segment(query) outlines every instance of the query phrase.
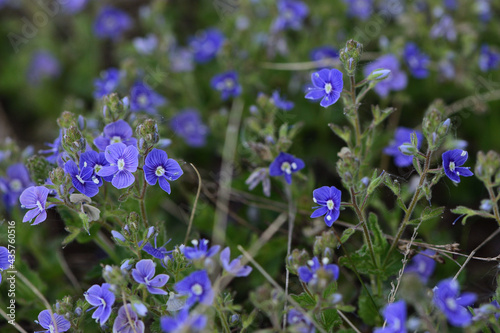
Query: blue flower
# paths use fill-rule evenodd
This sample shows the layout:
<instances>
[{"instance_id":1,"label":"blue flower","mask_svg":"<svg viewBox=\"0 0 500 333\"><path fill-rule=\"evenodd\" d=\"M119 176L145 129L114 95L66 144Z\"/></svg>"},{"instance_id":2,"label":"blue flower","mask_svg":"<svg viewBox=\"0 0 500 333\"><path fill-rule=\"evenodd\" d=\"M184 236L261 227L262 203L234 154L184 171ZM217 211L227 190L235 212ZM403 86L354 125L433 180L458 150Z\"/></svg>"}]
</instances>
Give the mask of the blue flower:
<instances>
[{"instance_id":1,"label":"blue flower","mask_svg":"<svg viewBox=\"0 0 500 333\"><path fill-rule=\"evenodd\" d=\"M168 157L167 153L161 150L154 148L148 154L146 157L144 167L143 167L145 179L149 185L154 185L158 182L162 189L169 194L171 193L171 188L168 181L176 181L183 173L183 172L178 162Z\"/></svg>"},{"instance_id":2,"label":"blue flower","mask_svg":"<svg viewBox=\"0 0 500 333\"><path fill-rule=\"evenodd\" d=\"M109 68L108 70L102 71L99 79L95 79L94 82L95 91L94 92L94 97L98 99L103 97L114 92L119 85L120 81L120 71L115 68Z\"/></svg>"},{"instance_id":3,"label":"blue flower","mask_svg":"<svg viewBox=\"0 0 500 333\"><path fill-rule=\"evenodd\" d=\"M447 177L451 179L453 182L460 183L460 176L468 177L473 175L469 167L461 167L466 161L468 157L468 153L466 151L459 149L455 149L446 152L442 154L442 158L443 168Z\"/></svg>"},{"instance_id":4,"label":"blue flower","mask_svg":"<svg viewBox=\"0 0 500 333\"><path fill-rule=\"evenodd\" d=\"M157 112L157 108L162 106L166 104L167 100L162 96L157 93L151 88L146 84L141 82L137 82L131 87L130 96L130 111L144 111L153 114Z\"/></svg>"},{"instance_id":5,"label":"blue flower","mask_svg":"<svg viewBox=\"0 0 500 333\"><path fill-rule=\"evenodd\" d=\"M23 218L23 222L32 221L36 216L36 218L33 224L34 225L38 224L46 220L47 216L46 209L51 207L46 207L47 199L49 191L46 187L40 186L32 186L25 189L21 194L19 199L22 207L23 208L29 209Z\"/></svg>"},{"instance_id":6,"label":"blue flower","mask_svg":"<svg viewBox=\"0 0 500 333\"><path fill-rule=\"evenodd\" d=\"M492 16L493 11L491 7L491 0L476 0L474 4L475 11L476 11L478 15L480 20L484 23L486 23L490 21Z\"/></svg>"},{"instance_id":7,"label":"blue flower","mask_svg":"<svg viewBox=\"0 0 500 333\"><path fill-rule=\"evenodd\" d=\"M155 265L153 261L149 259L143 259L136 264L136 268L132 270L132 276L136 282L140 283L145 285L149 293L154 294L169 295L166 291L158 288L162 287L169 281L169 276L165 274L160 274L154 277L155 273Z\"/></svg>"},{"instance_id":8,"label":"blue flower","mask_svg":"<svg viewBox=\"0 0 500 333\"><path fill-rule=\"evenodd\" d=\"M139 151L133 146L127 146L123 143L120 142L109 145L106 149L105 155L106 159L110 164L109 166L104 166L97 174L102 177L113 176L112 181L111 180L113 186L119 189L125 188L131 185L136 180L132 173L137 171Z\"/></svg>"},{"instance_id":9,"label":"blue flower","mask_svg":"<svg viewBox=\"0 0 500 333\"><path fill-rule=\"evenodd\" d=\"M215 245L209 248L208 245L209 241L206 239L200 239L200 241L196 240L192 240L193 247L182 246L181 251L187 259L192 260L198 260L208 258L216 255L220 248L220 245Z\"/></svg>"},{"instance_id":10,"label":"blue flower","mask_svg":"<svg viewBox=\"0 0 500 333\"><path fill-rule=\"evenodd\" d=\"M186 277L182 280L176 283L174 287L177 292L182 295L187 295L186 305L189 307L197 302L207 305L211 305L213 301L214 295L211 285L211 283L206 270L200 270L192 273Z\"/></svg>"},{"instance_id":11,"label":"blue flower","mask_svg":"<svg viewBox=\"0 0 500 333\"><path fill-rule=\"evenodd\" d=\"M422 53L416 44L408 41L404 49L403 55L412 75L416 78L421 79L426 78L429 74L428 65L429 67L429 58L426 54Z\"/></svg>"},{"instance_id":12,"label":"blue flower","mask_svg":"<svg viewBox=\"0 0 500 333\"><path fill-rule=\"evenodd\" d=\"M352 17L356 17L362 20L366 20L371 16L373 12L374 6L373 0L344 0L344 1L348 6L348 15Z\"/></svg>"},{"instance_id":13,"label":"blue flower","mask_svg":"<svg viewBox=\"0 0 500 333\"><path fill-rule=\"evenodd\" d=\"M403 301L399 301L394 303L388 304L383 311L384 318L387 324L384 328L376 328L373 333L406 333L407 331L405 325L406 320L407 316L406 303Z\"/></svg>"},{"instance_id":14,"label":"blue flower","mask_svg":"<svg viewBox=\"0 0 500 333\"><path fill-rule=\"evenodd\" d=\"M153 34L148 34L147 36L143 38L139 37L134 38L133 43L134 47L138 53L144 55L148 55L152 54L157 47L158 45L158 38Z\"/></svg>"},{"instance_id":15,"label":"blue flower","mask_svg":"<svg viewBox=\"0 0 500 333\"><path fill-rule=\"evenodd\" d=\"M272 31L276 32L287 29L300 30L302 27L304 19L306 18L309 12L308 6L304 2L296 0L280 0L277 2L278 12L278 17L274 21L272 27Z\"/></svg>"},{"instance_id":16,"label":"blue flower","mask_svg":"<svg viewBox=\"0 0 500 333\"><path fill-rule=\"evenodd\" d=\"M322 99L320 105L325 108L335 103L340 97L343 87L343 73L336 69L327 70L329 69L323 69L317 72L316 72L311 75L311 79L314 87L310 87L305 97L306 99L317 100Z\"/></svg>"},{"instance_id":17,"label":"blue flower","mask_svg":"<svg viewBox=\"0 0 500 333\"><path fill-rule=\"evenodd\" d=\"M7 209L10 209L18 204L19 197L23 190L33 184L28 171L24 164L20 163L16 163L8 167L6 171L6 177L0 179L0 192L4 192L3 199Z\"/></svg>"},{"instance_id":18,"label":"blue flower","mask_svg":"<svg viewBox=\"0 0 500 333\"><path fill-rule=\"evenodd\" d=\"M99 38L109 38L113 40L117 40L122 36L125 31L129 30L132 26L132 20L129 15L125 12L119 9L109 6L104 6L100 11L95 21L94 26L94 31L95 35Z\"/></svg>"},{"instance_id":19,"label":"blue flower","mask_svg":"<svg viewBox=\"0 0 500 333\"><path fill-rule=\"evenodd\" d=\"M327 226L331 227L334 222L338 219L339 215L339 211L341 203L341 191L334 186L329 187L327 186L323 186L313 191L313 201L320 206L313 208L317 208L310 217L313 218L319 217L325 215L324 220Z\"/></svg>"},{"instance_id":20,"label":"blue flower","mask_svg":"<svg viewBox=\"0 0 500 333\"><path fill-rule=\"evenodd\" d=\"M167 251L165 247L165 246L169 241L166 242L163 246L159 247L157 247L157 235L155 235L154 243L153 247L150 243L146 243L142 248L142 250L154 257L158 259L164 259L168 254L172 252L173 251ZM139 248L142 245L143 241L139 241L138 244Z\"/></svg>"},{"instance_id":21,"label":"blue flower","mask_svg":"<svg viewBox=\"0 0 500 333\"><path fill-rule=\"evenodd\" d=\"M278 91L274 91L270 100L276 107L277 108L284 111L288 111L292 109L294 107L294 103L292 101L288 101L280 97L280 95Z\"/></svg>"},{"instance_id":22,"label":"blue flower","mask_svg":"<svg viewBox=\"0 0 500 333\"><path fill-rule=\"evenodd\" d=\"M170 68L174 73L181 72L189 72L193 70L194 66L193 62L194 58L192 51L187 48L179 47L174 47L169 50Z\"/></svg>"},{"instance_id":23,"label":"blue flower","mask_svg":"<svg viewBox=\"0 0 500 333\"><path fill-rule=\"evenodd\" d=\"M203 315L193 314L190 315L188 309L184 308L178 312L177 317L171 317L165 316L161 317L160 322L161 329L165 332L173 333L190 332L198 332L202 331L205 327L207 323L207 317Z\"/></svg>"},{"instance_id":24,"label":"blue flower","mask_svg":"<svg viewBox=\"0 0 500 333\"><path fill-rule=\"evenodd\" d=\"M399 91L404 89L407 85L407 76L405 72L400 69L400 65L398 59L392 54L388 54L379 58L373 62L367 65L364 70L364 75L367 76L375 70L382 68L387 69L391 71L391 73L388 78L387 78L382 81L378 82L374 89L377 94L382 97L386 97L390 91Z\"/></svg>"},{"instance_id":25,"label":"blue flower","mask_svg":"<svg viewBox=\"0 0 500 333\"><path fill-rule=\"evenodd\" d=\"M61 73L60 63L50 52L46 51L38 51L33 54L28 70L27 77L29 82L33 85L37 85L41 83L43 79L50 78L54 78L58 77Z\"/></svg>"},{"instance_id":26,"label":"blue flower","mask_svg":"<svg viewBox=\"0 0 500 333\"><path fill-rule=\"evenodd\" d=\"M52 155L46 157L46 159L49 163L53 164L57 164L57 165L62 167L64 164L62 157L65 153L65 152L62 146L62 130L60 130L59 136L55 139L53 143L46 143L46 145L51 148L50 149L40 150L39 153L42 154L50 154Z\"/></svg>"},{"instance_id":27,"label":"blue flower","mask_svg":"<svg viewBox=\"0 0 500 333\"><path fill-rule=\"evenodd\" d=\"M6 270L11 266L13 262L12 261L14 258L14 256L11 256L7 248L3 246L0 246L0 271L5 270Z\"/></svg>"},{"instance_id":28,"label":"blue flower","mask_svg":"<svg viewBox=\"0 0 500 333\"><path fill-rule=\"evenodd\" d=\"M299 279L305 283L315 284L318 278L317 273L318 270L323 269L331 274L332 279L337 280L339 275L339 267L334 264L328 264L328 259L324 257L322 263L320 263L317 257L312 258L314 259L308 261L306 266L299 266L298 271Z\"/></svg>"},{"instance_id":29,"label":"blue flower","mask_svg":"<svg viewBox=\"0 0 500 333\"><path fill-rule=\"evenodd\" d=\"M320 61L330 59L338 58L338 51L332 47L330 46L323 46L312 49L310 53L310 59L313 61Z\"/></svg>"},{"instance_id":30,"label":"blue flower","mask_svg":"<svg viewBox=\"0 0 500 333\"><path fill-rule=\"evenodd\" d=\"M412 165L413 157L405 155L400 151L399 147L405 143L411 143L411 134L414 133L416 134L418 141L417 148L420 148L423 140L423 134L419 131L404 127L397 127L394 138L387 147L384 148L384 153L394 157L394 162L397 167L407 167Z\"/></svg>"},{"instance_id":31,"label":"blue flower","mask_svg":"<svg viewBox=\"0 0 500 333\"><path fill-rule=\"evenodd\" d=\"M108 320L111 313L111 308L115 301L115 296L109 289L111 285L107 283L103 283L102 286L96 284L89 288L84 294L85 299L93 307L86 311L89 311L95 309L97 310L93 312L92 318L99 322L101 326Z\"/></svg>"},{"instance_id":32,"label":"blue flower","mask_svg":"<svg viewBox=\"0 0 500 333\"><path fill-rule=\"evenodd\" d=\"M229 71L224 73L216 75L211 79L210 84L212 88L221 93L222 100L226 100L230 97L236 97L240 95L242 91L242 88L238 82L238 74L234 71Z\"/></svg>"},{"instance_id":33,"label":"blue flower","mask_svg":"<svg viewBox=\"0 0 500 333\"><path fill-rule=\"evenodd\" d=\"M306 317L299 311L293 308L288 311L287 320L288 324L293 327L294 331L301 333L315 333L316 331L314 326L307 317Z\"/></svg>"},{"instance_id":34,"label":"blue flower","mask_svg":"<svg viewBox=\"0 0 500 333\"><path fill-rule=\"evenodd\" d=\"M500 54L490 49L491 48L487 45L485 44L481 46L481 49L479 57L479 67L481 71L486 72L498 68L500 63Z\"/></svg>"},{"instance_id":35,"label":"blue flower","mask_svg":"<svg viewBox=\"0 0 500 333\"><path fill-rule=\"evenodd\" d=\"M64 332L68 331L71 327L71 323L67 320L63 316L53 312L53 318L55 319L55 323L53 320L51 314L49 310L42 310L38 316L38 321L35 321L46 330L41 331L37 331L37 333L43 333Z\"/></svg>"},{"instance_id":36,"label":"blue flower","mask_svg":"<svg viewBox=\"0 0 500 333\"><path fill-rule=\"evenodd\" d=\"M105 151L107 146L111 144L118 143L122 142L128 146L131 145L135 147L137 146L137 140L132 137L133 133L132 129L128 123L121 119L117 121L109 124L104 127L103 134L95 139L94 138L94 143L97 148L101 151Z\"/></svg>"},{"instance_id":37,"label":"blue flower","mask_svg":"<svg viewBox=\"0 0 500 333\"><path fill-rule=\"evenodd\" d=\"M249 187L249 190L253 190L258 184L262 182L263 192L267 197L269 197L271 193L271 185L269 176L269 172L267 168L256 168L247 179L245 182Z\"/></svg>"},{"instance_id":38,"label":"blue flower","mask_svg":"<svg viewBox=\"0 0 500 333\"><path fill-rule=\"evenodd\" d=\"M87 5L88 1L89 0L67 0L59 3L62 5L65 12L71 14L75 14L83 10L86 5Z\"/></svg>"},{"instance_id":39,"label":"blue flower","mask_svg":"<svg viewBox=\"0 0 500 333\"><path fill-rule=\"evenodd\" d=\"M271 164L269 167L269 176L283 176L288 184L291 184L292 179L291 174L300 170L305 167L304 161L300 159L293 156L293 155L282 152L280 153Z\"/></svg>"},{"instance_id":40,"label":"blue flower","mask_svg":"<svg viewBox=\"0 0 500 333\"><path fill-rule=\"evenodd\" d=\"M230 262L230 250L228 246L220 253L220 260L225 271L229 272L228 273L237 277L245 277L249 275L253 268L247 265L242 267L241 263L241 255L235 259Z\"/></svg>"},{"instance_id":41,"label":"blue flower","mask_svg":"<svg viewBox=\"0 0 500 333\"><path fill-rule=\"evenodd\" d=\"M113 327L113 332L127 333L131 333L133 332L138 333L142 333L146 330L143 321L139 320L138 316L133 309L131 304L125 304L127 305L122 305L118 311L118 314L114 322Z\"/></svg>"},{"instance_id":42,"label":"blue flower","mask_svg":"<svg viewBox=\"0 0 500 333\"><path fill-rule=\"evenodd\" d=\"M426 283L435 270L436 262L432 257L436 254L436 252L427 248L426 250L422 251L418 254L414 256L411 262L405 269L405 273L413 273L419 276L420 279L425 283Z\"/></svg>"},{"instance_id":43,"label":"blue flower","mask_svg":"<svg viewBox=\"0 0 500 333\"><path fill-rule=\"evenodd\" d=\"M99 181L95 175L94 177L94 169L90 167L84 167L79 170L75 162L71 160L68 160L64 167L65 172L71 177L72 183L76 190L85 195L89 197L95 196L99 191L99 186L98 188Z\"/></svg>"},{"instance_id":44,"label":"blue flower","mask_svg":"<svg viewBox=\"0 0 500 333\"><path fill-rule=\"evenodd\" d=\"M183 138L188 145L194 147L203 147L206 143L206 137L208 133L208 127L202 122L201 117L198 111L194 109L187 109L182 111L173 117L170 122L170 125L175 134Z\"/></svg>"},{"instance_id":45,"label":"blue flower","mask_svg":"<svg viewBox=\"0 0 500 333\"><path fill-rule=\"evenodd\" d=\"M80 155L80 161L79 165L81 169L88 167L93 169L93 177L97 180L96 184L100 187L103 183L101 177L96 174L104 167L110 165L108 161L106 160L104 151L98 153L92 150L88 150ZM112 176L104 177L104 180L108 181L112 181Z\"/></svg>"},{"instance_id":46,"label":"blue flower","mask_svg":"<svg viewBox=\"0 0 500 333\"><path fill-rule=\"evenodd\" d=\"M224 42L225 38L221 31L215 28L211 28L201 31L197 32L197 34L189 39L189 45L193 53L195 61L200 64L205 63L213 59L221 49Z\"/></svg>"},{"instance_id":47,"label":"blue flower","mask_svg":"<svg viewBox=\"0 0 500 333\"><path fill-rule=\"evenodd\" d=\"M464 327L469 325L472 320L472 316L466 307L472 305L476 299L476 295L472 293L464 293L460 295L459 285L456 280L450 278L439 282L433 290L434 294L433 301L437 308L444 313L451 325L459 327Z\"/></svg>"},{"instance_id":48,"label":"blue flower","mask_svg":"<svg viewBox=\"0 0 500 333\"><path fill-rule=\"evenodd\" d=\"M443 37L449 41L455 41L457 36L457 35L453 19L450 15L443 15L439 21L432 26L430 33L431 38L435 39Z\"/></svg>"}]
</instances>

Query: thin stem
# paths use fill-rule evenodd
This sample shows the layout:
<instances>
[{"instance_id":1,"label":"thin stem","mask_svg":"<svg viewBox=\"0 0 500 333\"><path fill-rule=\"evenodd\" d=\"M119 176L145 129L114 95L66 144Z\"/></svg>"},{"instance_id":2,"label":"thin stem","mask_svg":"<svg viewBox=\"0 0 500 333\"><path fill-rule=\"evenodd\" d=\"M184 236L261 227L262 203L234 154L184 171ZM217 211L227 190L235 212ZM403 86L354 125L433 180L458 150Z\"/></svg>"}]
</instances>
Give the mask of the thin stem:
<instances>
[{"instance_id":1,"label":"thin stem","mask_svg":"<svg viewBox=\"0 0 500 333\"><path fill-rule=\"evenodd\" d=\"M407 225L411 218L412 213L415 208L417 203L430 166L430 162L432 154L432 150L428 150L426 154L424 169L421 174L419 184L416 189L409 206L407 210L404 218L398 230L397 234L392 243L381 267L385 267L392 251L395 249Z\"/></svg>"},{"instance_id":2,"label":"thin stem","mask_svg":"<svg viewBox=\"0 0 500 333\"><path fill-rule=\"evenodd\" d=\"M139 198L139 203L140 207L141 217L146 228L148 228L147 214L145 206L145 198L146 190L148 185L146 181L146 178L144 177L142 189L141 194Z\"/></svg>"},{"instance_id":3,"label":"thin stem","mask_svg":"<svg viewBox=\"0 0 500 333\"><path fill-rule=\"evenodd\" d=\"M356 88L355 77L350 75L351 93L352 105L354 113L354 123L355 129L356 143L356 147L359 147L361 144L361 135L360 124L357 109L358 109L356 99Z\"/></svg>"},{"instance_id":4,"label":"thin stem","mask_svg":"<svg viewBox=\"0 0 500 333\"><path fill-rule=\"evenodd\" d=\"M495 195L492 187L488 185L487 188L490 198L490 200L494 203L493 208L494 215L497 222L500 226L500 216L498 206L498 204L496 200L496 196Z\"/></svg>"},{"instance_id":5,"label":"thin stem","mask_svg":"<svg viewBox=\"0 0 500 333\"><path fill-rule=\"evenodd\" d=\"M187 230L184 242L184 244L187 244L187 241L191 230L194 217L196 211L197 205L201 190L202 184L201 176L195 166L191 163L190 164L191 166L195 171L197 175L198 179L198 187L196 197L194 202L193 207L189 221Z\"/></svg>"},{"instance_id":6,"label":"thin stem","mask_svg":"<svg viewBox=\"0 0 500 333\"><path fill-rule=\"evenodd\" d=\"M224 329L224 332L229 333L231 332L227 319L224 315L219 303L218 299L215 303L217 312L219 315L222 325Z\"/></svg>"},{"instance_id":7,"label":"thin stem","mask_svg":"<svg viewBox=\"0 0 500 333\"><path fill-rule=\"evenodd\" d=\"M354 190L351 186L350 190L352 202L354 209L363 228L364 233L366 242L368 246L369 250L374 266L377 267L379 266L376 259L370 234L370 233L366 224L366 221L363 213L358 206Z\"/></svg>"},{"instance_id":8,"label":"thin stem","mask_svg":"<svg viewBox=\"0 0 500 333\"><path fill-rule=\"evenodd\" d=\"M337 313L342 317L344 321L346 321L353 330L357 333L361 333L347 317L338 309L337 308Z\"/></svg>"},{"instance_id":9,"label":"thin stem","mask_svg":"<svg viewBox=\"0 0 500 333\"><path fill-rule=\"evenodd\" d=\"M286 196L288 203L288 234L287 251L287 255L285 259L289 258L291 250L292 239L294 223L296 214L296 210L297 210L293 201L291 190L290 186L284 182ZM285 331L287 322L286 318L288 305L287 299L289 286L289 277L290 273L287 265L286 267L286 271L285 294L284 310L283 327Z\"/></svg>"},{"instance_id":10,"label":"thin stem","mask_svg":"<svg viewBox=\"0 0 500 333\"><path fill-rule=\"evenodd\" d=\"M127 302L125 293L123 288L121 293L122 295L123 306L125 307L125 311L128 323L130 324L130 326L134 332L135 333L137 333L135 325L128 310Z\"/></svg>"}]
</instances>

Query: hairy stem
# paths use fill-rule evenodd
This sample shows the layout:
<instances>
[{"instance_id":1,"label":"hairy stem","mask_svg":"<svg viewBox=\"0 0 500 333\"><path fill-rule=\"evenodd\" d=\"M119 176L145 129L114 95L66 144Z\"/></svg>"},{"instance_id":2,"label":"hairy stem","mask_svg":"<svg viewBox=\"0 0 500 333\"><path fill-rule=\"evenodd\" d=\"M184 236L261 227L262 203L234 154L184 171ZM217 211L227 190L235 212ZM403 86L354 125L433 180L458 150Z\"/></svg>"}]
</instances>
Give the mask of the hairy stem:
<instances>
[{"instance_id":1,"label":"hairy stem","mask_svg":"<svg viewBox=\"0 0 500 333\"><path fill-rule=\"evenodd\" d=\"M361 225L362 225L365 237L365 240L368 246L369 250L374 266L377 267L379 266L376 259L372 241L371 238L370 233L366 224L366 219L365 219L363 211L359 209L355 195L354 189L351 186L350 190L352 202L352 204L357 215Z\"/></svg>"},{"instance_id":2,"label":"hairy stem","mask_svg":"<svg viewBox=\"0 0 500 333\"><path fill-rule=\"evenodd\" d=\"M355 131L356 143L356 147L359 147L361 144L361 132L359 119L358 112L358 108L356 100L356 85L354 76L350 76L351 93L352 105L354 113L354 123Z\"/></svg>"},{"instance_id":3,"label":"hairy stem","mask_svg":"<svg viewBox=\"0 0 500 333\"><path fill-rule=\"evenodd\" d=\"M297 210L293 201L291 190L290 186L284 182L286 196L288 203L288 234L287 251L287 255L285 259L285 263L288 258L289 258L291 250L292 239L294 223ZM287 265L286 267L286 271L285 294L284 314L283 321L283 330L285 330L287 322L286 318L287 314L288 300L289 277L290 273Z\"/></svg>"}]
</instances>

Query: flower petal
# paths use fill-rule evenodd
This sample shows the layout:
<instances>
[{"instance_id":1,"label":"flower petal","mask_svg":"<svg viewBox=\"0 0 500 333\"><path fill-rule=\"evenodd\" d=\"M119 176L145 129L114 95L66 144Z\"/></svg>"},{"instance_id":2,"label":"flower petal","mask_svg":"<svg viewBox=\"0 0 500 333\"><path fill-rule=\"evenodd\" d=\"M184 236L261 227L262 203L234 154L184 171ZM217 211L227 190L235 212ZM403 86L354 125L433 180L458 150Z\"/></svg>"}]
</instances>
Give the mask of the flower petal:
<instances>
[{"instance_id":1,"label":"flower petal","mask_svg":"<svg viewBox=\"0 0 500 333\"><path fill-rule=\"evenodd\" d=\"M128 187L134 183L135 179L135 178L129 171L123 170L118 172L115 176L112 181L112 185L116 188L120 189Z\"/></svg>"},{"instance_id":2,"label":"flower petal","mask_svg":"<svg viewBox=\"0 0 500 333\"><path fill-rule=\"evenodd\" d=\"M165 177L161 177L157 179L159 180L158 181L161 189L162 188L166 193L170 194L171 192L171 188L169 183L166 179Z\"/></svg>"},{"instance_id":3,"label":"flower petal","mask_svg":"<svg viewBox=\"0 0 500 333\"><path fill-rule=\"evenodd\" d=\"M305 97L307 99L314 100L318 100L324 97L326 93L324 89L321 89L311 88L308 92Z\"/></svg>"},{"instance_id":4,"label":"flower petal","mask_svg":"<svg viewBox=\"0 0 500 333\"><path fill-rule=\"evenodd\" d=\"M46 220L47 216L47 212L45 210L41 212L36 218L33 224L31 225L36 225Z\"/></svg>"},{"instance_id":5,"label":"flower petal","mask_svg":"<svg viewBox=\"0 0 500 333\"><path fill-rule=\"evenodd\" d=\"M323 89L325 85L329 78L330 72L328 69L323 69L319 71L311 74L311 80L315 87Z\"/></svg>"},{"instance_id":6,"label":"flower petal","mask_svg":"<svg viewBox=\"0 0 500 333\"><path fill-rule=\"evenodd\" d=\"M168 159L166 163L164 164L165 168L165 175L169 181L177 180L183 173L183 171L178 162L172 159Z\"/></svg>"},{"instance_id":7,"label":"flower petal","mask_svg":"<svg viewBox=\"0 0 500 333\"><path fill-rule=\"evenodd\" d=\"M328 208L324 206L321 207L317 209L312 213L310 217L312 218L316 218L324 215L328 213Z\"/></svg>"}]
</instances>

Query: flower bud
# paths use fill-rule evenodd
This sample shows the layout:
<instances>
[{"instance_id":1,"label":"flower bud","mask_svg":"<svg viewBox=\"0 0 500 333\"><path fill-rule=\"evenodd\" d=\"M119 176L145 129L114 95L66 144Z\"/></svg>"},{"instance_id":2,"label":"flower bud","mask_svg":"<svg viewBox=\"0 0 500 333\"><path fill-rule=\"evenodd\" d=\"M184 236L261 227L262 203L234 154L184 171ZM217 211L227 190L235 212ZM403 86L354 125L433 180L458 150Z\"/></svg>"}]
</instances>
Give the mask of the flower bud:
<instances>
[{"instance_id":1,"label":"flower bud","mask_svg":"<svg viewBox=\"0 0 500 333\"><path fill-rule=\"evenodd\" d=\"M57 118L57 123L60 128L64 129L68 129L73 126L76 127L77 125L76 116L72 113L68 111L64 111L58 119Z\"/></svg>"},{"instance_id":2,"label":"flower bud","mask_svg":"<svg viewBox=\"0 0 500 333\"><path fill-rule=\"evenodd\" d=\"M362 52L363 45L357 41L350 39L346 44L346 45L340 52L339 58L343 65L349 76L353 76L356 70L357 65L360 59Z\"/></svg>"},{"instance_id":3,"label":"flower bud","mask_svg":"<svg viewBox=\"0 0 500 333\"><path fill-rule=\"evenodd\" d=\"M43 157L36 155L29 157L26 165L29 171L31 178L35 183L39 185L44 184L51 169L52 168L47 160Z\"/></svg>"},{"instance_id":4,"label":"flower bud","mask_svg":"<svg viewBox=\"0 0 500 333\"><path fill-rule=\"evenodd\" d=\"M401 145L398 148L402 154L409 156L412 156L418 153L418 149L410 143L405 143Z\"/></svg>"},{"instance_id":5,"label":"flower bud","mask_svg":"<svg viewBox=\"0 0 500 333\"><path fill-rule=\"evenodd\" d=\"M365 79L375 81L381 81L389 77L391 70L387 69L376 69Z\"/></svg>"},{"instance_id":6,"label":"flower bud","mask_svg":"<svg viewBox=\"0 0 500 333\"><path fill-rule=\"evenodd\" d=\"M76 126L70 126L65 132L62 139L62 143L63 147L67 152L71 154L75 154L81 151L81 152L85 151L86 147L86 141L82 134Z\"/></svg>"},{"instance_id":7,"label":"flower bud","mask_svg":"<svg viewBox=\"0 0 500 333\"><path fill-rule=\"evenodd\" d=\"M65 183L66 178L66 174L64 170L60 167L58 167L51 170L49 176L50 179L55 186L59 186Z\"/></svg>"},{"instance_id":8,"label":"flower bud","mask_svg":"<svg viewBox=\"0 0 500 333\"><path fill-rule=\"evenodd\" d=\"M156 121L152 119L147 119L136 128L136 135L139 141L139 148L142 152L158 143L159 141L158 127Z\"/></svg>"}]
</instances>

